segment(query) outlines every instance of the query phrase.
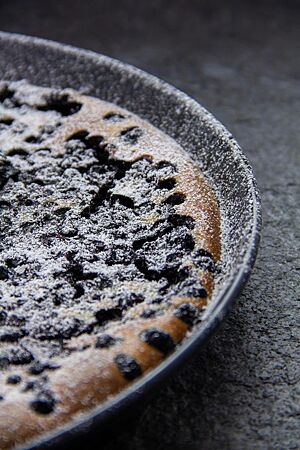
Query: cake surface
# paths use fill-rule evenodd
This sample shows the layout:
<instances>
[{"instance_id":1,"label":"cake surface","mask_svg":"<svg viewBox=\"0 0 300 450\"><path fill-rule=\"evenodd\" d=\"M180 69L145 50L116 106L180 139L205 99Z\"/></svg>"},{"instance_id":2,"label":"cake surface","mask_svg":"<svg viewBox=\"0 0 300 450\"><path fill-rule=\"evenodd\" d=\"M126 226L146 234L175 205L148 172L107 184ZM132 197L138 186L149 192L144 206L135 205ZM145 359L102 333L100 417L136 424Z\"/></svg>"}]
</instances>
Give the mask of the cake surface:
<instances>
[{"instance_id":1,"label":"cake surface","mask_svg":"<svg viewBox=\"0 0 300 450\"><path fill-rule=\"evenodd\" d=\"M120 391L155 366L174 350L197 321L201 320L201 314L213 292L215 267L220 257L220 216L215 195L196 164L174 140L135 115L112 104L71 91L36 87L22 81L0 84L0 388L0 449L12 448L65 424L77 414L91 409Z\"/></svg>"}]
</instances>

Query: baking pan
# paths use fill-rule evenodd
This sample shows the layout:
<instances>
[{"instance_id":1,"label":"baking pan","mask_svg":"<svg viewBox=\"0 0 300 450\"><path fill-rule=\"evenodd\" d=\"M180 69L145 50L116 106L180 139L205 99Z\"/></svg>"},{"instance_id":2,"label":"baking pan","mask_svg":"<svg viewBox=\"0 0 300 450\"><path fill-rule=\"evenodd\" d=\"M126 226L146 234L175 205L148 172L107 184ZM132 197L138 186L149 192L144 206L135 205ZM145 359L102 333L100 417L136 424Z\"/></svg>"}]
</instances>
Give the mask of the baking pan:
<instances>
[{"instance_id":1,"label":"baking pan","mask_svg":"<svg viewBox=\"0 0 300 450\"><path fill-rule=\"evenodd\" d=\"M200 348L210 334L222 320L231 303L238 295L245 283L255 259L259 242L261 224L260 201L255 180L250 166L233 137L215 118L196 102L180 91L155 77L133 67L102 55L49 41L20 35L0 32L0 79L13 80L26 79L35 85L76 89L114 103L139 115L175 139L197 162L215 189L219 200L222 224L222 258L214 296L205 312L202 322L175 352L156 368L107 402L80 416L57 431L49 433L27 445L26 449L62 448L69 444L75 449L81 440L96 433L98 440L108 436L112 428L120 427L132 413L136 414L161 382L182 365L195 350Z\"/></svg>"}]
</instances>

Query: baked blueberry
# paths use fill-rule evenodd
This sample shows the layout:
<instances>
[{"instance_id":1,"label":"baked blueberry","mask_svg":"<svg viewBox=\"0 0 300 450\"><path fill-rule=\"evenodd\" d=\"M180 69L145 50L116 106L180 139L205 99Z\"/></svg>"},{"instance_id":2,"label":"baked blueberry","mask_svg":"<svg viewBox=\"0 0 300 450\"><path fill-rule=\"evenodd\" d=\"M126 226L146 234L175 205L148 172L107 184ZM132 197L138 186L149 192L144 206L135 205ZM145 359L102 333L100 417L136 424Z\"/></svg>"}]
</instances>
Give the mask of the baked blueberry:
<instances>
[{"instance_id":1,"label":"baked blueberry","mask_svg":"<svg viewBox=\"0 0 300 450\"><path fill-rule=\"evenodd\" d=\"M192 326L197 318L198 314L198 312L197 308L192 305L188 303L183 303L185 304L182 304L174 311L174 315L185 323L190 327Z\"/></svg>"},{"instance_id":2,"label":"baked blueberry","mask_svg":"<svg viewBox=\"0 0 300 450\"><path fill-rule=\"evenodd\" d=\"M28 373L32 374L33 375L38 375L44 371L46 367L45 366L44 364L38 361L35 361L28 369Z\"/></svg>"},{"instance_id":3,"label":"baked blueberry","mask_svg":"<svg viewBox=\"0 0 300 450\"><path fill-rule=\"evenodd\" d=\"M53 395L50 391L45 390L45 391L40 392L34 400L30 402L30 407L36 412L40 414L47 414L51 413L54 409L56 402Z\"/></svg>"},{"instance_id":4,"label":"baked blueberry","mask_svg":"<svg viewBox=\"0 0 300 450\"><path fill-rule=\"evenodd\" d=\"M113 346L117 341L117 339L112 336L108 334L103 334L99 336L97 336L97 337L95 345L96 348L107 348Z\"/></svg>"},{"instance_id":5,"label":"baked blueberry","mask_svg":"<svg viewBox=\"0 0 300 450\"><path fill-rule=\"evenodd\" d=\"M128 143L133 145L137 143L139 138L143 135L143 130L138 127L131 127L121 132L121 137L122 137L124 141L128 142Z\"/></svg>"},{"instance_id":6,"label":"baked blueberry","mask_svg":"<svg viewBox=\"0 0 300 450\"><path fill-rule=\"evenodd\" d=\"M142 331L140 335L141 340L145 342L149 345L153 347L161 352L166 355L173 351L175 347L175 343L169 334L157 328L149 328L149 329Z\"/></svg>"},{"instance_id":7,"label":"baked blueberry","mask_svg":"<svg viewBox=\"0 0 300 450\"><path fill-rule=\"evenodd\" d=\"M109 308L102 308L96 312L95 316L97 320L100 325L103 324L108 321L116 319L121 317L122 313L122 310L118 307L111 307Z\"/></svg>"},{"instance_id":8,"label":"baked blueberry","mask_svg":"<svg viewBox=\"0 0 300 450\"><path fill-rule=\"evenodd\" d=\"M156 315L157 311L157 310L149 308L148 308L144 310L143 310L141 314L140 315L141 318L147 318L154 317Z\"/></svg>"},{"instance_id":9,"label":"baked blueberry","mask_svg":"<svg viewBox=\"0 0 300 450\"><path fill-rule=\"evenodd\" d=\"M119 113L111 112L109 113L108 113L103 117L104 119L105 120L109 122L117 122L121 121L125 119L125 116Z\"/></svg>"},{"instance_id":10,"label":"baked blueberry","mask_svg":"<svg viewBox=\"0 0 300 450\"><path fill-rule=\"evenodd\" d=\"M114 360L119 370L125 379L131 381L138 377L142 374L142 371L140 366L135 359L130 356L130 355L124 353L120 353L116 356L115 356Z\"/></svg>"},{"instance_id":11,"label":"baked blueberry","mask_svg":"<svg viewBox=\"0 0 300 450\"><path fill-rule=\"evenodd\" d=\"M9 271L8 268L3 265L0 265L0 280L4 280L8 279L9 275Z\"/></svg>"},{"instance_id":12,"label":"baked blueberry","mask_svg":"<svg viewBox=\"0 0 300 450\"><path fill-rule=\"evenodd\" d=\"M20 383L22 379L20 375L14 374L16 375L10 375L7 379L7 384L18 384Z\"/></svg>"},{"instance_id":13,"label":"baked blueberry","mask_svg":"<svg viewBox=\"0 0 300 450\"><path fill-rule=\"evenodd\" d=\"M28 380L25 384L24 388L23 389L24 392L30 391L35 389L38 385L38 382L35 380Z\"/></svg>"}]
</instances>

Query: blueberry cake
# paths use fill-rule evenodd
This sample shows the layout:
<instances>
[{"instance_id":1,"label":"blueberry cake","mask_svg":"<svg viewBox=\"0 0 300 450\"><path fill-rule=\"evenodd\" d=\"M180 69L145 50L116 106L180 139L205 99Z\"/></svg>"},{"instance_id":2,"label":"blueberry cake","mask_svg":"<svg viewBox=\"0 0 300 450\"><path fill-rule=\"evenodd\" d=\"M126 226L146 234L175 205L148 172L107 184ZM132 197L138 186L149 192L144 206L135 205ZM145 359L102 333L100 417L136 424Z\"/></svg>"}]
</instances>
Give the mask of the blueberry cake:
<instances>
[{"instance_id":1,"label":"blueberry cake","mask_svg":"<svg viewBox=\"0 0 300 450\"><path fill-rule=\"evenodd\" d=\"M0 83L0 424L0 449L13 448L62 425L80 413L87 411L119 392L143 374L160 363L184 338L201 316L213 291L216 266L220 257L220 217L215 194L193 160L174 140L135 115L110 103L69 90L58 90L33 86L24 81Z\"/></svg>"}]
</instances>

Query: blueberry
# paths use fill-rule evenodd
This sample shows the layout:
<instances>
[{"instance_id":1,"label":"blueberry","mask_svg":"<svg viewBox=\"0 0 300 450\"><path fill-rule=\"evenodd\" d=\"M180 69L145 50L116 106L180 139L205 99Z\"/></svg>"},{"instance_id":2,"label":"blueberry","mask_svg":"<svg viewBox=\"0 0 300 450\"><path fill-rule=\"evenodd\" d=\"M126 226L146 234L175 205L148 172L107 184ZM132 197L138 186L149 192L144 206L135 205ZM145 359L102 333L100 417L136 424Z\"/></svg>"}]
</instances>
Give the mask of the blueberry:
<instances>
[{"instance_id":1,"label":"blueberry","mask_svg":"<svg viewBox=\"0 0 300 450\"><path fill-rule=\"evenodd\" d=\"M20 338L24 336L24 331L21 329L19 329L19 330L12 327L2 327L0 330L0 342L15 342L19 340Z\"/></svg>"},{"instance_id":2,"label":"blueberry","mask_svg":"<svg viewBox=\"0 0 300 450\"><path fill-rule=\"evenodd\" d=\"M100 136L95 135L94 136L90 136L87 140L87 144L88 148L91 148L95 150L99 150L98 149L103 142L103 137L99 135Z\"/></svg>"},{"instance_id":3,"label":"blueberry","mask_svg":"<svg viewBox=\"0 0 300 450\"><path fill-rule=\"evenodd\" d=\"M121 132L121 137L127 142L133 145L137 143L138 139L143 135L143 131L140 128L136 127L131 127Z\"/></svg>"},{"instance_id":4,"label":"blueberry","mask_svg":"<svg viewBox=\"0 0 300 450\"><path fill-rule=\"evenodd\" d=\"M97 311L95 315L97 320L100 325L110 320L117 319L115 318L119 318L122 316L122 312L120 308L116 307L113 307L109 308L103 308Z\"/></svg>"},{"instance_id":5,"label":"blueberry","mask_svg":"<svg viewBox=\"0 0 300 450\"><path fill-rule=\"evenodd\" d=\"M165 201L166 204L171 204L169 205L175 206L181 204L185 201L185 194L181 193L173 193L175 194L171 194Z\"/></svg>"},{"instance_id":6,"label":"blueberry","mask_svg":"<svg viewBox=\"0 0 300 450\"><path fill-rule=\"evenodd\" d=\"M190 304L186 303L185 304L181 304L174 312L174 316L181 320L185 323L190 327L193 325L197 317L198 313L198 312L197 308Z\"/></svg>"},{"instance_id":7,"label":"blueberry","mask_svg":"<svg viewBox=\"0 0 300 450\"><path fill-rule=\"evenodd\" d=\"M1 312L0 310L0 325L3 325L5 322L7 318L7 314L6 312L2 310Z\"/></svg>"},{"instance_id":8,"label":"blueberry","mask_svg":"<svg viewBox=\"0 0 300 450\"><path fill-rule=\"evenodd\" d=\"M33 359L33 355L27 350L20 348L16 347L18 348L12 347L14 348L10 348L7 354L7 357L9 361L9 363L19 365L26 364L30 363Z\"/></svg>"},{"instance_id":9,"label":"blueberry","mask_svg":"<svg viewBox=\"0 0 300 450\"><path fill-rule=\"evenodd\" d=\"M25 392L32 390L34 390L38 385L37 381L33 380L28 380L30 381L27 381L23 390Z\"/></svg>"},{"instance_id":10,"label":"blueberry","mask_svg":"<svg viewBox=\"0 0 300 450\"><path fill-rule=\"evenodd\" d=\"M138 377L142 374L142 371L140 366L136 361L135 359L128 355L123 353L119 353L114 359L114 363L115 362L119 370L125 379L131 381Z\"/></svg>"},{"instance_id":11,"label":"blueberry","mask_svg":"<svg viewBox=\"0 0 300 450\"><path fill-rule=\"evenodd\" d=\"M120 295L118 299L118 304L120 307L121 308L126 308L131 307L144 301L146 299L145 298L142 294L138 294L129 292L130 293L126 292L125 293Z\"/></svg>"},{"instance_id":12,"label":"blueberry","mask_svg":"<svg viewBox=\"0 0 300 450\"><path fill-rule=\"evenodd\" d=\"M44 364L38 361L35 361L33 365L28 368L28 373L29 373L33 375L38 375L44 371L46 367Z\"/></svg>"},{"instance_id":13,"label":"blueberry","mask_svg":"<svg viewBox=\"0 0 300 450\"><path fill-rule=\"evenodd\" d=\"M199 280L192 279L188 279L183 282L180 287L180 291L184 294L191 297L198 298L206 298L208 294L207 293L206 289L202 286Z\"/></svg>"},{"instance_id":14,"label":"blueberry","mask_svg":"<svg viewBox=\"0 0 300 450\"><path fill-rule=\"evenodd\" d=\"M174 188L176 184L176 179L174 178L165 178L167 179L163 179L159 180L158 185L157 183L157 188L161 189L165 189L170 190Z\"/></svg>"},{"instance_id":15,"label":"blueberry","mask_svg":"<svg viewBox=\"0 0 300 450\"><path fill-rule=\"evenodd\" d=\"M107 348L113 346L117 341L117 339L112 336L108 334L103 334L99 336L98 335L95 346L97 348Z\"/></svg>"},{"instance_id":16,"label":"blueberry","mask_svg":"<svg viewBox=\"0 0 300 450\"><path fill-rule=\"evenodd\" d=\"M10 87L7 84L1 85L0 92L0 103L2 103L7 99L11 99L14 95L15 93L16 92L9 88Z\"/></svg>"},{"instance_id":17,"label":"blueberry","mask_svg":"<svg viewBox=\"0 0 300 450\"><path fill-rule=\"evenodd\" d=\"M71 135L67 140L67 142L75 140L78 140L83 143L86 144L86 139L89 133L89 132L84 130L80 130ZM76 145L74 149L75 151L76 149ZM68 144L66 146L68 149Z\"/></svg>"},{"instance_id":18,"label":"blueberry","mask_svg":"<svg viewBox=\"0 0 300 450\"><path fill-rule=\"evenodd\" d=\"M17 384L21 382L21 376L17 375L10 375L7 379L7 384Z\"/></svg>"},{"instance_id":19,"label":"blueberry","mask_svg":"<svg viewBox=\"0 0 300 450\"><path fill-rule=\"evenodd\" d=\"M56 401L55 400L52 393L49 391L42 391L36 398L36 399L30 402L30 405L33 410L38 413L43 414L47 414L51 413L54 409Z\"/></svg>"},{"instance_id":20,"label":"blueberry","mask_svg":"<svg viewBox=\"0 0 300 450\"><path fill-rule=\"evenodd\" d=\"M6 266L2 265L0 265L0 280L7 280L9 276L9 272Z\"/></svg>"},{"instance_id":21,"label":"blueberry","mask_svg":"<svg viewBox=\"0 0 300 450\"><path fill-rule=\"evenodd\" d=\"M0 369L6 369L9 365L9 360L7 356L0 356Z\"/></svg>"},{"instance_id":22,"label":"blueberry","mask_svg":"<svg viewBox=\"0 0 300 450\"><path fill-rule=\"evenodd\" d=\"M47 99L46 105L40 106L37 108L42 111L55 111L59 113L63 116L67 116L72 115L79 111L83 105L81 103L71 100L68 94L51 93Z\"/></svg>"},{"instance_id":23,"label":"blueberry","mask_svg":"<svg viewBox=\"0 0 300 450\"><path fill-rule=\"evenodd\" d=\"M216 267L211 254L207 251L203 249L199 249L194 252L193 256L193 260L196 265L203 270L206 270L212 273L214 273L216 269Z\"/></svg>"},{"instance_id":24,"label":"blueberry","mask_svg":"<svg viewBox=\"0 0 300 450\"><path fill-rule=\"evenodd\" d=\"M125 118L124 116L118 113L110 112L111 113L107 113L103 118L105 121L112 122L118 122L124 120Z\"/></svg>"},{"instance_id":25,"label":"blueberry","mask_svg":"<svg viewBox=\"0 0 300 450\"><path fill-rule=\"evenodd\" d=\"M176 214L170 214L168 217L168 221L176 227L184 226L190 229L193 229L195 226L195 221L192 217L184 215Z\"/></svg>"},{"instance_id":26,"label":"blueberry","mask_svg":"<svg viewBox=\"0 0 300 450\"><path fill-rule=\"evenodd\" d=\"M200 285L196 285L189 290L189 295L190 295L196 298L206 298L207 296L208 295L206 290L199 284Z\"/></svg>"},{"instance_id":27,"label":"blueberry","mask_svg":"<svg viewBox=\"0 0 300 450\"><path fill-rule=\"evenodd\" d=\"M60 368L61 366L55 363L51 362L47 362L46 364L45 362L45 368L49 370L56 370Z\"/></svg>"},{"instance_id":28,"label":"blueberry","mask_svg":"<svg viewBox=\"0 0 300 450\"><path fill-rule=\"evenodd\" d=\"M145 309L140 315L141 318L149 318L155 316L157 311L154 309L147 308L149 309Z\"/></svg>"},{"instance_id":29,"label":"blueberry","mask_svg":"<svg viewBox=\"0 0 300 450\"><path fill-rule=\"evenodd\" d=\"M142 341L146 342L149 345L155 348L161 352L165 355L169 353L174 350L175 346L174 342L170 335L159 329L155 328L150 328L146 330L145 330L140 333L140 337Z\"/></svg>"},{"instance_id":30,"label":"blueberry","mask_svg":"<svg viewBox=\"0 0 300 450\"><path fill-rule=\"evenodd\" d=\"M46 370L55 370L61 367L61 366L55 363L49 362L43 362L36 361L30 368L29 366L28 373L29 373L33 375L38 375Z\"/></svg>"}]
</instances>

